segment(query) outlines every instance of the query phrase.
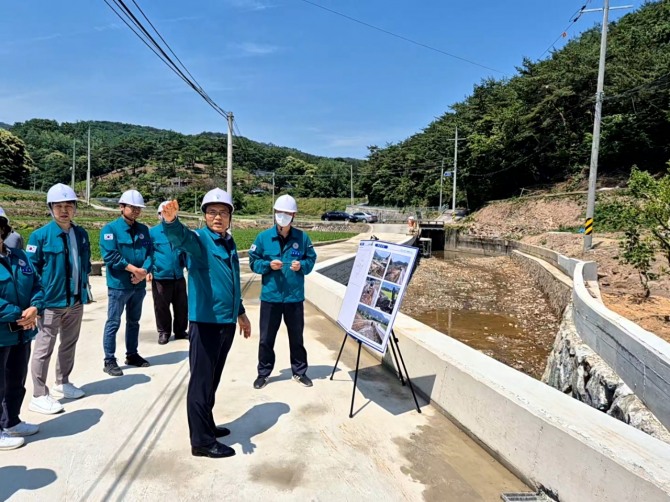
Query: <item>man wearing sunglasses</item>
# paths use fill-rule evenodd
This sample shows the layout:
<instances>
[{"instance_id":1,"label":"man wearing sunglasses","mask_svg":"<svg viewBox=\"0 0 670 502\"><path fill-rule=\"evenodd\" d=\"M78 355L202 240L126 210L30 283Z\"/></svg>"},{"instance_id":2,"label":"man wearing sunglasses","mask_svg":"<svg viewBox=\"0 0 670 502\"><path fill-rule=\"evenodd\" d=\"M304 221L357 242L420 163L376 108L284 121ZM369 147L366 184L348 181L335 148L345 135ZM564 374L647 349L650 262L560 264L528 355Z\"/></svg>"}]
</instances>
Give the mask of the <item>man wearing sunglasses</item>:
<instances>
[{"instance_id":1,"label":"man wearing sunglasses","mask_svg":"<svg viewBox=\"0 0 670 502\"><path fill-rule=\"evenodd\" d=\"M153 248L149 228L136 220L145 206L143 196L137 190L128 190L122 194L119 200L120 217L103 228L100 233L100 248L106 268L106 280L108 288L108 316L103 333L104 365L103 371L111 376L122 376L123 373L116 360L116 337L120 327L121 315L126 311L125 341L126 345L126 355L125 364L138 367L148 367L150 363L140 356L138 352L139 326L143 301L146 294L146 282L147 274L153 272Z\"/></svg>"}]
</instances>

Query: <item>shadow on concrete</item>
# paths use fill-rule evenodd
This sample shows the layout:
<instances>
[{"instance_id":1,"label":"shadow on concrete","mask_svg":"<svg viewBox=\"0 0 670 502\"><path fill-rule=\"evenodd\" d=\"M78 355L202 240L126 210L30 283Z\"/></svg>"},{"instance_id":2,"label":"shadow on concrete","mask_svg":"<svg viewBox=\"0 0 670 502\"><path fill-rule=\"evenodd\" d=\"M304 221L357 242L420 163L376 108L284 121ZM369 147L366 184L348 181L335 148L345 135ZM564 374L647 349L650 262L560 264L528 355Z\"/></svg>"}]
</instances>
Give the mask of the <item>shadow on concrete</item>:
<instances>
[{"instance_id":1,"label":"shadow on concrete","mask_svg":"<svg viewBox=\"0 0 670 502\"><path fill-rule=\"evenodd\" d=\"M411 411L416 411L416 406L408 384L402 385L397 376L380 365L377 365L359 369L357 385L357 389L364 397L380 406L393 415L399 415ZM418 387L429 394L434 386L436 375L413 378L411 378L420 408L430 404L418 391ZM354 416L368 404L361 406L355 402L354 407ZM348 371L353 385L355 371ZM357 393L357 401L361 398Z\"/></svg>"},{"instance_id":2,"label":"shadow on concrete","mask_svg":"<svg viewBox=\"0 0 670 502\"><path fill-rule=\"evenodd\" d=\"M0 468L0 501L4 501L10 498L20 490L34 490L42 488L52 483L58 478L54 470L41 468L29 469L25 466L4 466Z\"/></svg>"},{"instance_id":3,"label":"shadow on concrete","mask_svg":"<svg viewBox=\"0 0 670 502\"><path fill-rule=\"evenodd\" d=\"M158 355L146 357L146 360L153 366L163 365L174 364L178 363L188 358L189 352L187 351L175 351Z\"/></svg>"},{"instance_id":4,"label":"shadow on concrete","mask_svg":"<svg viewBox=\"0 0 670 502\"><path fill-rule=\"evenodd\" d=\"M53 438L71 436L86 431L95 425L100 422L103 412L99 409L91 409L77 410L59 415L52 419L40 424L40 429L39 433L26 439L31 444L37 442Z\"/></svg>"},{"instance_id":5,"label":"shadow on concrete","mask_svg":"<svg viewBox=\"0 0 670 502\"><path fill-rule=\"evenodd\" d=\"M231 435L223 440L224 443L230 445L239 444L242 448L243 454L252 454L257 446L252 442L252 438L267 431L274 426L282 415L287 413L291 410L288 404L280 402L272 402L257 404L237 419L225 425L231 430Z\"/></svg>"},{"instance_id":6,"label":"shadow on concrete","mask_svg":"<svg viewBox=\"0 0 670 502\"><path fill-rule=\"evenodd\" d=\"M333 366L319 365L314 366L309 366L307 372L307 376L312 380L319 380L329 378L333 370ZM273 381L290 380L293 375L291 368L288 368L280 370L280 375L276 377L271 377L268 381L269 383Z\"/></svg>"},{"instance_id":7,"label":"shadow on concrete","mask_svg":"<svg viewBox=\"0 0 670 502\"><path fill-rule=\"evenodd\" d=\"M127 389L133 386L150 382L151 378L144 374L127 374L120 377L110 377L103 380L88 383L81 386L81 389L88 395L93 395L110 394Z\"/></svg>"}]
</instances>

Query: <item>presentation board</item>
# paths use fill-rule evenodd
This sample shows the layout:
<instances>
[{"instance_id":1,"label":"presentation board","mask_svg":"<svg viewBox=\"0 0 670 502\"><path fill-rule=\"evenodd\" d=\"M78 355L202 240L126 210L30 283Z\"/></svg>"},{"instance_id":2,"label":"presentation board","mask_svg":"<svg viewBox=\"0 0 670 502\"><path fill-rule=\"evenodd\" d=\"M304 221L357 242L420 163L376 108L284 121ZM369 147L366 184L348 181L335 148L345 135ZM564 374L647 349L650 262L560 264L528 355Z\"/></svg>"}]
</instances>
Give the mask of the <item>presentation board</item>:
<instances>
[{"instance_id":1,"label":"presentation board","mask_svg":"<svg viewBox=\"0 0 670 502\"><path fill-rule=\"evenodd\" d=\"M418 248L374 240L365 240L360 243L347 286L345 296L338 317L338 324L351 336L380 352L385 353L390 334L417 256Z\"/></svg>"}]
</instances>

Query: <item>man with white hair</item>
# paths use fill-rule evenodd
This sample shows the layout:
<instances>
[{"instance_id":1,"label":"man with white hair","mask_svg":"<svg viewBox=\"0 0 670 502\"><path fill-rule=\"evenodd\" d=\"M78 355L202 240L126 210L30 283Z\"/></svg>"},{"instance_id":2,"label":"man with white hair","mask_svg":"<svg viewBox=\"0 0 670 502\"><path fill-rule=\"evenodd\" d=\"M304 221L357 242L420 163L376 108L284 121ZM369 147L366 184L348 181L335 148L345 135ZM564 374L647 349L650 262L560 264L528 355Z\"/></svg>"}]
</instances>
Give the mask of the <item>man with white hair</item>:
<instances>
[{"instance_id":1,"label":"man with white hair","mask_svg":"<svg viewBox=\"0 0 670 502\"><path fill-rule=\"evenodd\" d=\"M45 294L45 309L42 317L37 320L38 330L31 365L33 384L33 397L28 407L32 411L45 414L54 414L63 411L63 406L56 398L78 399L84 396L84 392L68 380L74 366L76 344L79 338L83 315L83 305L90 303L88 279L91 268L89 235L84 229L73 222L77 205L77 198L73 188L60 183L51 187L47 194L47 202L53 221L33 232L30 236L26 252L40 277ZM56 385L50 389L46 383L50 361L59 333L60 339L56 368Z\"/></svg>"},{"instance_id":2,"label":"man with white hair","mask_svg":"<svg viewBox=\"0 0 670 502\"><path fill-rule=\"evenodd\" d=\"M186 264L186 254L182 251L176 250L166 236L162 224L162 211L168 200L161 203L157 211L159 223L150 229L150 233L154 250L154 270L151 275L154 309L158 334L158 343L162 345L167 344L173 331L176 339L188 339L187 329L188 321L188 301L184 271ZM170 310L171 304L174 314L174 320Z\"/></svg>"}]
</instances>

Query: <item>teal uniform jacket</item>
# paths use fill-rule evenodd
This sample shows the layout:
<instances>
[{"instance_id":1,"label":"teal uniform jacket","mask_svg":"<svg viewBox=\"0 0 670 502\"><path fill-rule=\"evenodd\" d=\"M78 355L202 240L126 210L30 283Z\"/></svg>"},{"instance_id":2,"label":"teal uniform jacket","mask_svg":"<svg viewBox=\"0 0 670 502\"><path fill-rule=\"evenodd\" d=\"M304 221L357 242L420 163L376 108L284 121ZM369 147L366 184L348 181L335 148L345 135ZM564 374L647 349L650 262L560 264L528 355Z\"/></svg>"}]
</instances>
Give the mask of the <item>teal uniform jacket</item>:
<instances>
[{"instance_id":1,"label":"teal uniform jacket","mask_svg":"<svg viewBox=\"0 0 670 502\"><path fill-rule=\"evenodd\" d=\"M262 275L262 288L260 298L264 302L283 303L292 303L304 301L304 276L310 273L314 267L317 256L310 238L306 233L292 226L282 252L278 230L276 226L262 232L258 235L249 251L249 264L253 272ZM280 270L272 270L269 263L274 260L280 260L284 263ZM296 260L301 262L301 267L299 271L295 272L289 269L291 262Z\"/></svg>"},{"instance_id":2,"label":"teal uniform jacket","mask_svg":"<svg viewBox=\"0 0 670 502\"><path fill-rule=\"evenodd\" d=\"M181 251L175 250L174 246L170 243L160 223L150 229L150 235L152 240L154 253L154 265L153 278L159 280L171 280L182 279L184 276L183 270L186 265L186 254Z\"/></svg>"},{"instance_id":3,"label":"teal uniform jacket","mask_svg":"<svg viewBox=\"0 0 670 502\"><path fill-rule=\"evenodd\" d=\"M228 233L224 237L206 227L195 231L189 229L177 219L171 223L163 222L162 226L167 237L174 247L187 253L188 257L188 298L189 320L193 322L221 324L236 323L238 316L245 313L241 295L239 258L234 240Z\"/></svg>"},{"instance_id":4,"label":"teal uniform jacket","mask_svg":"<svg viewBox=\"0 0 670 502\"><path fill-rule=\"evenodd\" d=\"M46 308L64 308L74 305L76 299L71 294L70 305L67 304L67 286L72 292L71 281L66 272L66 262L69 258L65 251L65 240L60 236L64 231L53 221L48 224L34 231L31 235L26 249L26 253L40 276L44 292ZM73 224L79 256L79 292L82 304L87 304L91 302L88 278L91 270L90 254L90 245L88 233L81 227Z\"/></svg>"},{"instance_id":5,"label":"teal uniform jacket","mask_svg":"<svg viewBox=\"0 0 670 502\"><path fill-rule=\"evenodd\" d=\"M130 280L130 272L125 270L128 263L153 273L153 248L149 230L146 225L136 222L132 227L125 222L124 217L120 217L107 225L100 231L100 248L106 267L106 280L108 288L117 289L125 289L146 288L146 280L134 285Z\"/></svg>"},{"instance_id":6,"label":"teal uniform jacket","mask_svg":"<svg viewBox=\"0 0 670 502\"><path fill-rule=\"evenodd\" d=\"M6 248L8 254L6 258L0 257L0 346L13 346L33 339L37 333L37 329L14 332L10 330L10 324L20 319L24 310L32 306L36 307L40 315L44 308L44 294L38 274L24 251L16 249Z\"/></svg>"}]
</instances>

